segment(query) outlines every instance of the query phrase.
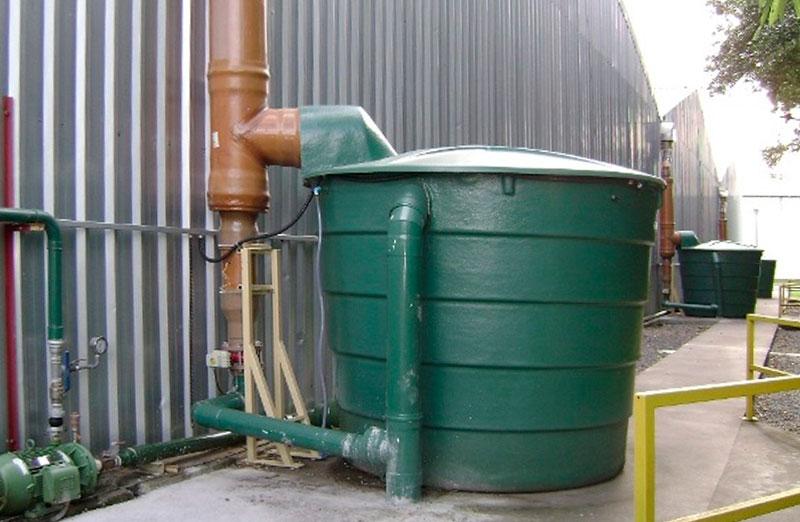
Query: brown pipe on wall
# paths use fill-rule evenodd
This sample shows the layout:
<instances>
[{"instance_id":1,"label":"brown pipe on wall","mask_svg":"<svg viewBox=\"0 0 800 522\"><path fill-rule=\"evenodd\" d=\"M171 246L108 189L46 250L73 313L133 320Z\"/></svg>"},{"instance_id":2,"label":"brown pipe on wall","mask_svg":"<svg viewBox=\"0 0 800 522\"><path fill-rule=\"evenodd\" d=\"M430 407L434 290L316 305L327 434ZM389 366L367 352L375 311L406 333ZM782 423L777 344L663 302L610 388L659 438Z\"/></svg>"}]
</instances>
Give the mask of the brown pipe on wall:
<instances>
[{"instance_id":1,"label":"brown pipe on wall","mask_svg":"<svg viewBox=\"0 0 800 522\"><path fill-rule=\"evenodd\" d=\"M661 266L661 284L662 300L668 300L671 293L672 279L672 258L674 257L676 248L673 191L672 162L672 153L674 142L674 125L670 122L662 122L661 127L661 176L666 185L663 195L663 202L659 214L659 253L662 261Z\"/></svg>"},{"instance_id":2,"label":"brown pipe on wall","mask_svg":"<svg viewBox=\"0 0 800 522\"><path fill-rule=\"evenodd\" d=\"M266 104L268 80L265 31L266 9L264 0L210 0L209 9L210 55L208 69L211 129L210 170L207 195L209 208L220 212L220 226L219 243L221 248L230 247L238 241L257 234L256 221L258 214L268 209L269 195L266 169L257 156L237 138L234 132L235 126L255 115ZM224 261L222 267L221 307L227 323L228 349L235 352L242 351L242 332L240 255L234 254Z\"/></svg>"},{"instance_id":3,"label":"brown pipe on wall","mask_svg":"<svg viewBox=\"0 0 800 522\"><path fill-rule=\"evenodd\" d=\"M268 79L266 48L266 8L264 0L211 0L210 5L210 56L208 70L208 80L211 108L211 168L208 186L208 201L210 209L222 212L235 211L256 214L268 209L269 197L265 166L255 153L237 138L234 128L257 114L267 103Z\"/></svg>"},{"instance_id":4,"label":"brown pipe on wall","mask_svg":"<svg viewBox=\"0 0 800 522\"><path fill-rule=\"evenodd\" d=\"M259 158L265 165L278 165L296 167L300 167L300 151L301 147L300 136L300 114L297 108L282 109L264 108L248 121L237 125L234 129L235 136L246 144Z\"/></svg>"},{"instance_id":5,"label":"brown pipe on wall","mask_svg":"<svg viewBox=\"0 0 800 522\"><path fill-rule=\"evenodd\" d=\"M719 240L724 241L728 239L728 221L727 216L728 196L727 191L721 190L719 194L719 212L718 235Z\"/></svg>"},{"instance_id":6,"label":"brown pipe on wall","mask_svg":"<svg viewBox=\"0 0 800 522\"><path fill-rule=\"evenodd\" d=\"M258 214L268 209L270 199L266 165L300 166L299 113L297 109L267 109L268 81L266 38L266 0L211 0L209 9L210 55L207 74L210 99L211 139L210 150L211 161L207 195L209 208L220 212L219 246L224 250L258 233L256 223ZM242 351L242 332L240 255L236 253L224 260L222 266L221 307L227 323L227 347L232 352Z\"/></svg>"}]
</instances>

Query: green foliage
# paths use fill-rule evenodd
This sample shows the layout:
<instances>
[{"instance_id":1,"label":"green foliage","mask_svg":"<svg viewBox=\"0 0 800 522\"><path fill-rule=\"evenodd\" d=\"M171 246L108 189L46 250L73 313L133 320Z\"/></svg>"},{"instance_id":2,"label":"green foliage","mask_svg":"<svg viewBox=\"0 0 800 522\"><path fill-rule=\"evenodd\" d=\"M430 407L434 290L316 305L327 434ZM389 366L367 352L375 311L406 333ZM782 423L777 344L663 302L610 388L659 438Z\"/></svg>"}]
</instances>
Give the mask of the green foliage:
<instances>
[{"instance_id":1,"label":"green foliage","mask_svg":"<svg viewBox=\"0 0 800 522\"><path fill-rule=\"evenodd\" d=\"M765 25L766 24L773 25L783 18L786 10L787 0L759 0L760 18L760 25ZM793 0L792 3L795 13L800 13L800 0Z\"/></svg>"},{"instance_id":2,"label":"green foliage","mask_svg":"<svg viewBox=\"0 0 800 522\"><path fill-rule=\"evenodd\" d=\"M794 126L794 137L789 143L780 143L763 150L764 160L773 167L786 152L800 152L800 119L795 115L800 109L800 0L737 0L709 0L709 4L727 21L717 30L721 38L721 45L716 55L709 59L708 70L715 75L710 86L712 93L724 93L742 80L765 90L774 105L775 111L782 115L790 125Z\"/></svg>"}]
</instances>

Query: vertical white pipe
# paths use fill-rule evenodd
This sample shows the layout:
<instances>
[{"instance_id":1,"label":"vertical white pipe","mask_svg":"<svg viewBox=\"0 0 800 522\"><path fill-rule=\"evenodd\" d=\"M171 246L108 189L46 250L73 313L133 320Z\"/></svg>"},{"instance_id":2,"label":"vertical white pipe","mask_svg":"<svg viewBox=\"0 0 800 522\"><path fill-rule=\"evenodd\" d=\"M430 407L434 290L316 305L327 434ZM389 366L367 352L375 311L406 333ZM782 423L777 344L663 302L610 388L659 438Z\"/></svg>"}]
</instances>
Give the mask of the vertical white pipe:
<instances>
[{"instance_id":1,"label":"vertical white pipe","mask_svg":"<svg viewBox=\"0 0 800 522\"><path fill-rule=\"evenodd\" d=\"M46 212L54 214L55 210L55 44L55 15L56 5L55 0L45 0L44 7L43 34L44 38L42 71L43 79L42 91L43 95L42 106L42 132L43 188L43 207Z\"/></svg>"},{"instance_id":2,"label":"vertical white pipe","mask_svg":"<svg viewBox=\"0 0 800 522\"><path fill-rule=\"evenodd\" d=\"M190 161L191 131L190 127L191 117L191 5L189 0L183 0L181 7L181 91L180 95L181 105L180 124L181 134L181 223L183 228L191 228L191 178ZM191 414L191 379L190 294L191 289L190 244L190 237L184 233L182 237L182 272L183 276L182 295L183 395L183 415L185 436L190 436L192 431Z\"/></svg>"},{"instance_id":3,"label":"vertical white pipe","mask_svg":"<svg viewBox=\"0 0 800 522\"><path fill-rule=\"evenodd\" d=\"M55 216L55 46L55 13L56 5L54 0L45 0L43 7L42 78L42 168L43 210ZM44 271L44 281L49 279L49 267L47 263L47 250L43 249L42 256ZM51 364L45 364L46 371L47 387L45 391L49 390L49 385L55 376L52 370ZM45 310L49 310L49 294L44 292L44 304ZM42 329L46 328L48 318L44 317L40 319ZM48 360L50 355L48 350L47 354Z\"/></svg>"},{"instance_id":4,"label":"vertical white pipe","mask_svg":"<svg viewBox=\"0 0 800 522\"><path fill-rule=\"evenodd\" d=\"M157 225L166 227L166 199L167 187L166 164L166 85L167 81L166 58L166 17L166 0L159 0L157 6L157 61L156 84L156 151L157 173ZM170 355L168 309L167 280L166 273L168 268L167 257L167 239L165 234L159 232L157 246L159 336L162 436L162 440L170 440L172 431L171 418L171 388Z\"/></svg>"},{"instance_id":5,"label":"vertical white pipe","mask_svg":"<svg viewBox=\"0 0 800 522\"><path fill-rule=\"evenodd\" d=\"M132 5L131 109L131 175L132 223L142 225L142 151L141 146L142 118L141 114L142 106L142 71L141 66L143 41L142 36L142 18L143 14L141 0L133 0ZM146 439L146 425L145 366L143 284L143 253L141 232L132 232L132 259L134 374L136 425L136 444L144 444Z\"/></svg>"},{"instance_id":6,"label":"vertical white pipe","mask_svg":"<svg viewBox=\"0 0 800 522\"><path fill-rule=\"evenodd\" d=\"M22 35L21 30L21 4L17 2L9 2L8 69L8 81L7 92L14 100L15 113L13 123L13 146L14 168L12 174L14 185L14 202L19 206L20 198L20 170L19 166L20 150L20 124L22 113L20 96L21 66L20 68ZM21 273L21 243L19 234L14 234L14 271L16 275L14 282L15 288L16 335L17 383L24 383L24 363L22 349L22 329L21 312L22 308ZM21 442L27 439L27 431L25 422L27 411L24 390L24 386L18 386L18 397L19 411L18 415L19 437Z\"/></svg>"},{"instance_id":7,"label":"vertical white pipe","mask_svg":"<svg viewBox=\"0 0 800 522\"><path fill-rule=\"evenodd\" d=\"M217 291L215 266L210 263L206 263L206 305L207 351L217 349ZM208 368L208 397L214 397L217 393L213 370ZM209 230L214 228L214 215L206 205L205 228ZM210 135L210 110L205 110L204 137L208 142ZM204 172L210 172L210 147L204 147ZM208 38L203 38L204 63L208 63ZM204 107L209 107L209 102L207 90L203 89L202 101ZM209 35L209 18L208 9L206 9L205 26L205 35ZM204 195L207 191L208 177L204 177Z\"/></svg>"},{"instance_id":8,"label":"vertical white pipe","mask_svg":"<svg viewBox=\"0 0 800 522\"><path fill-rule=\"evenodd\" d=\"M103 138L104 176L104 218L106 222L116 222L115 201L116 188L115 171L115 140L116 134L115 83L116 0L106 0L105 6L104 73L103 85L104 91L104 134ZM107 373L109 438L112 445L119 441L118 362L117 305L116 264L116 241L115 230L105 230L105 258L106 316L106 336L112 349L107 353ZM79 339L78 343L85 343L86 339Z\"/></svg>"},{"instance_id":9,"label":"vertical white pipe","mask_svg":"<svg viewBox=\"0 0 800 522\"><path fill-rule=\"evenodd\" d=\"M83 222L86 218L86 111L87 35L87 7L86 0L78 0L76 7L76 55L75 88L75 219ZM77 333L78 357L83 358L88 357L88 348L85 341L88 337L87 292L87 238L85 229L80 228L76 230L76 251ZM90 378L88 374L79 376L79 408L81 413L80 426L83 444L91 444L90 424L91 416L90 387L89 389Z\"/></svg>"}]
</instances>

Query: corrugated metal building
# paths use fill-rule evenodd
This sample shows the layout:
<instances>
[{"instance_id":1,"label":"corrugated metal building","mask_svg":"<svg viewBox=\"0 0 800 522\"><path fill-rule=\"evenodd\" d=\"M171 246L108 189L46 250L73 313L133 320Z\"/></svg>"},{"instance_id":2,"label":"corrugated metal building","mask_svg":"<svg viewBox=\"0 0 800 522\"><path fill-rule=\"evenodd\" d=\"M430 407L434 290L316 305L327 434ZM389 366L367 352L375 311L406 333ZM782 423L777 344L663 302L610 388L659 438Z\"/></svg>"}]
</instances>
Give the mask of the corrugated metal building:
<instances>
[{"instance_id":1,"label":"corrugated metal building","mask_svg":"<svg viewBox=\"0 0 800 522\"><path fill-rule=\"evenodd\" d=\"M683 100L665 115L665 120L675 122L676 139L673 155L673 165L676 230L694 230L703 242L718 238L719 184L710 144L705 127L700 97L698 93L694 92Z\"/></svg>"},{"instance_id":2,"label":"corrugated metal building","mask_svg":"<svg viewBox=\"0 0 800 522\"><path fill-rule=\"evenodd\" d=\"M67 229L65 253L66 333L71 351L85 355L89 336L107 335L112 350L98 369L76 377L68 409L80 410L82 437L94 449L181 436L191 431L189 404L214 392L214 382L205 367L205 352L224 338L215 310L216 267L204 265L195 253L194 236L208 237L215 224L205 207L205 176L207 171L206 6L203 0L0 0L0 93L15 97L15 201L18 206L43 208L62 220ZM271 0L269 22L272 106L343 103L363 105L400 151L432 146L474 143L536 147L577 154L658 173L658 113L633 37L618 0ZM30 234L16 238L16 288L23 436L42 439L46 424L43 238ZM290 241L286 247L284 284L286 345L295 355L302 385L310 393L313 386L310 361L315 325L310 244ZM305 190L290 169L272 169L273 210L261 227L268 228L294 214ZM0 452L6 436L5 401L0 401ZM308 215L293 232L314 233L315 225Z\"/></svg>"}]
</instances>

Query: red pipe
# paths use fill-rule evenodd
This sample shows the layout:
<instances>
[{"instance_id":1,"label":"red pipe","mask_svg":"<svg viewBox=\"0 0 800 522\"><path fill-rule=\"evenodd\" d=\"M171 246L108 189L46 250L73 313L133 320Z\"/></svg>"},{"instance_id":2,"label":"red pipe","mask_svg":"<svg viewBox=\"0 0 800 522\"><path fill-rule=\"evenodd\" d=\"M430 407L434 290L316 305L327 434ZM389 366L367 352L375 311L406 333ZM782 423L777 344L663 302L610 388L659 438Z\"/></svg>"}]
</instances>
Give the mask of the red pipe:
<instances>
[{"instance_id":1,"label":"red pipe","mask_svg":"<svg viewBox=\"0 0 800 522\"><path fill-rule=\"evenodd\" d=\"M6 343L5 347L6 363L6 384L7 418L8 433L6 443L8 451L20 450L18 417L19 409L17 390L18 390L17 371L16 342L15 291L13 230L11 226L6 225L3 230L4 240L4 266L5 288L4 298ZM14 190L13 177L14 168L13 143L14 137L13 133L14 101L12 97L3 97L3 169L4 175L3 186L4 190L3 207L14 207L13 194Z\"/></svg>"}]
</instances>

